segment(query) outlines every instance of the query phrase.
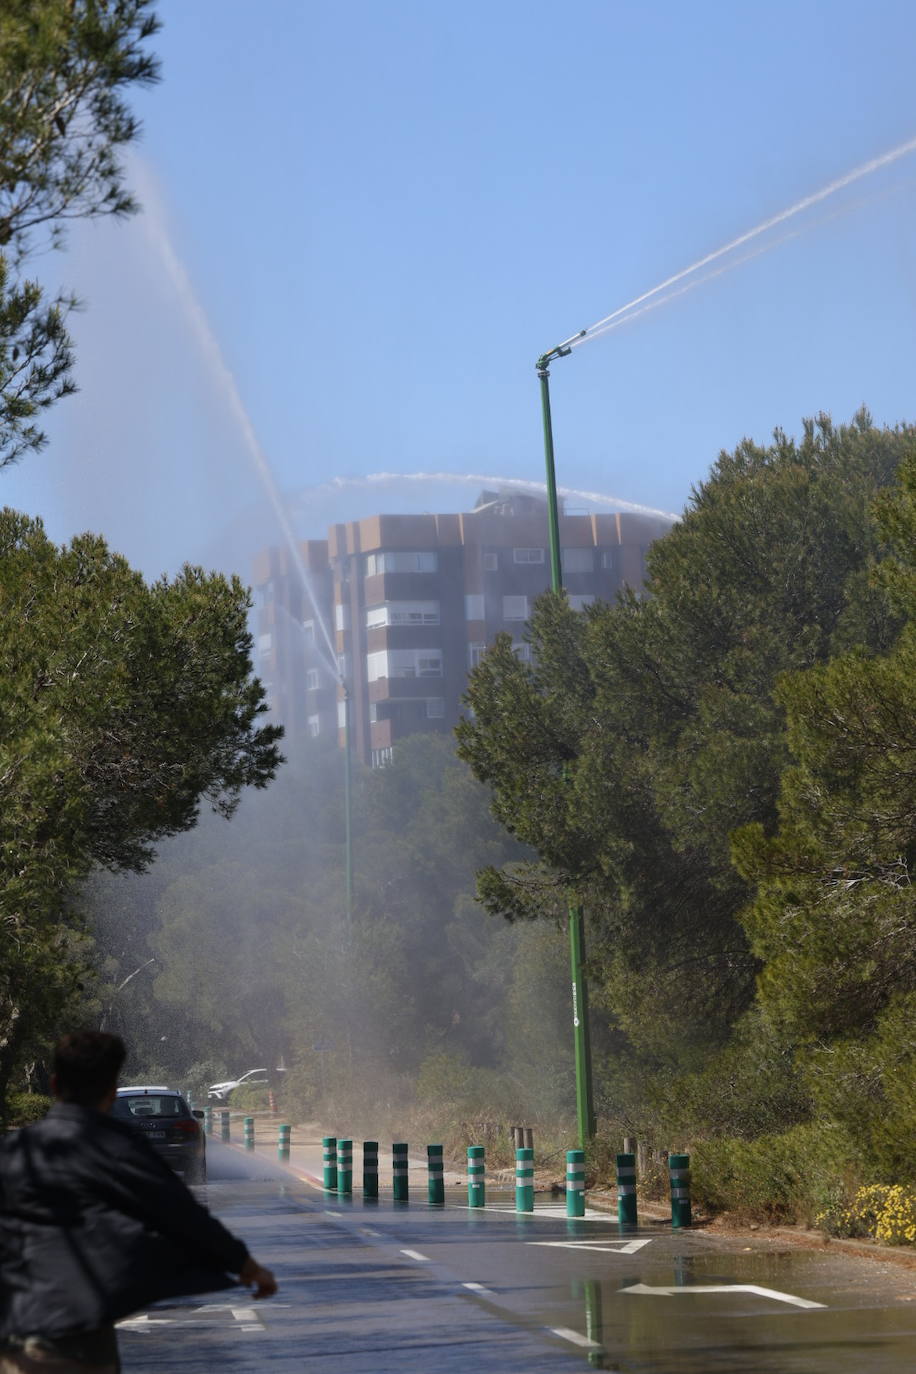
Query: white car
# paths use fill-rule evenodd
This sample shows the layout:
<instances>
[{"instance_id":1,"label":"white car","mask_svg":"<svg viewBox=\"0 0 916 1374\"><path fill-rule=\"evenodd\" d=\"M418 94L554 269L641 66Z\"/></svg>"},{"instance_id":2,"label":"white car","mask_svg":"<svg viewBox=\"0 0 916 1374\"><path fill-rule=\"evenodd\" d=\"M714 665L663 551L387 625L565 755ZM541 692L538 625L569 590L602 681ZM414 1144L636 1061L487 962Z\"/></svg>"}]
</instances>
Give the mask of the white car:
<instances>
[{"instance_id":1,"label":"white car","mask_svg":"<svg viewBox=\"0 0 916 1374\"><path fill-rule=\"evenodd\" d=\"M208 1087L208 1096L224 1102L234 1089L244 1084L255 1086L266 1086L268 1082L268 1072L266 1068L251 1069L237 1079L213 1084Z\"/></svg>"}]
</instances>

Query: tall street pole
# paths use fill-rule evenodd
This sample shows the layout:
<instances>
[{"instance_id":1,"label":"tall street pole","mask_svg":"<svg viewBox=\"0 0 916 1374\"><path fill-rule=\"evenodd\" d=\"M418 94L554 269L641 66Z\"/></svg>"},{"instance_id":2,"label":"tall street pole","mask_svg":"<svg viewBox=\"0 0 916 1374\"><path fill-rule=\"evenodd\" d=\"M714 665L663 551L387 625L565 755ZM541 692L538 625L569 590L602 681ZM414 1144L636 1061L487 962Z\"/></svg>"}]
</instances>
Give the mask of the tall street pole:
<instances>
[{"instance_id":1,"label":"tall street pole","mask_svg":"<svg viewBox=\"0 0 916 1374\"><path fill-rule=\"evenodd\" d=\"M341 681L344 698L344 796L345 818L345 870L347 938L350 939L352 932L353 900L352 806L352 752L351 729L351 697L347 682Z\"/></svg>"},{"instance_id":2,"label":"tall street pole","mask_svg":"<svg viewBox=\"0 0 916 1374\"><path fill-rule=\"evenodd\" d=\"M581 905L570 905L568 916L574 1043L578 1135L580 1148L584 1149L588 1141L595 1133L592 1081L592 1072L587 985L583 970L584 946L584 917ZM559 518L549 386L549 364L556 358L567 356L571 351L569 344L586 332L581 332L537 359L536 370L540 383L545 451L551 587L555 593L563 590Z\"/></svg>"}]
</instances>

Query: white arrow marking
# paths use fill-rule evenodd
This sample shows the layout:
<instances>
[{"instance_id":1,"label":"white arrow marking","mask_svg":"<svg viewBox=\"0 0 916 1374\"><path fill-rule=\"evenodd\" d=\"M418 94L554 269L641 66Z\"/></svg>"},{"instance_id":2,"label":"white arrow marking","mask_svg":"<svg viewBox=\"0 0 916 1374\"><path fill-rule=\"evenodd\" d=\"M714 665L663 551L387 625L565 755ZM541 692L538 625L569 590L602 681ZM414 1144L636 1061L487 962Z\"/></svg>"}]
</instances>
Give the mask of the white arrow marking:
<instances>
[{"instance_id":1,"label":"white arrow marking","mask_svg":"<svg viewBox=\"0 0 916 1374\"><path fill-rule=\"evenodd\" d=\"M651 1242L652 1237L618 1242L612 1241L608 1243L607 1239L576 1241L530 1241L525 1244L559 1248L567 1248L576 1250L599 1251L621 1254L630 1254L634 1253Z\"/></svg>"},{"instance_id":2,"label":"white arrow marking","mask_svg":"<svg viewBox=\"0 0 916 1374\"><path fill-rule=\"evenodd\" d=\"M403 1249L399 1252L419 1262L429 1262L429 1257L428 1257L421 1253L411 1249Z\"/></svg>"},{"instance_id":3,"label":"white arrow marking","mask_svg":"<svg viewBox=\"0 0 916 1374\"><path fill-rule=\"evenodd\" d=\"M490 1289L479 1283L473 1282L465 1282L461 1286L478 1294L489 1297L496 1297L495 1293Z\"/></svg>"},{"instance_id":4,"label":"white arrow marking","mask_svg":"<svg viewBox=\"0 0 916 1374\"><path fill-rule=\"evenodd\" d=\"M151 1333L153 1326L175 1324L175 1319L165 1318L151 1318L146 1314L116 1322L116 1328Z\"/></svg>"},{"instance_id":5,"label":"white arrow marking","mask_svg":"<svg viewBox=\"0 0 916 1374\"><path fill-rule=\"evenodd\" d=\"M642 1284L637 1284L619 1291L624 1292L654 1295L672 1295L688 1293L724 1293L747 1292L807 1309L820 1309L827 1305L752 1284L690 1285L665 1287L652 1287Z\"/></svg>"},{"instance_id":6,"label":"white arrow marking","mask_svg":"<svg viewBox=\"0 0 916 1374\"><path fill-rule=\"evenodd\" d=\"M550 1333L570 1342L594 1350L599 1350L603 1348L600 1345L589 1338L569 1328L560 1327L556 1328L546 1328Z\"/></svg>"}]
</instances>

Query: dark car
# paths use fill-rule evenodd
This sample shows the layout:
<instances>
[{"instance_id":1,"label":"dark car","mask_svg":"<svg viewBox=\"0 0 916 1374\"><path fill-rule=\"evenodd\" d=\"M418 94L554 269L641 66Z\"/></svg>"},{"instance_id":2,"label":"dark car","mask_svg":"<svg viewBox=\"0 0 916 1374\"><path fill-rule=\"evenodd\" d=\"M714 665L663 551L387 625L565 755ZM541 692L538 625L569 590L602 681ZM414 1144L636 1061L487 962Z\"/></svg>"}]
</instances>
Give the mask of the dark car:
<instances>
[{"instance_id":1,"label":"dark car","mask_svg":"<svg viewBox=\"0 0 916 1374\"><path fill-rule=\"evenodd\" d=\"M140 1131L163 1158L189 1183L202 1183L206 1181L206 1139L202 1125L203 1113L192 1112L184 1098L178 1092L163 1086L138 1086L119 1088L111 1112L116 1118L128 1121Z\"/></svg>"}]
</instances>

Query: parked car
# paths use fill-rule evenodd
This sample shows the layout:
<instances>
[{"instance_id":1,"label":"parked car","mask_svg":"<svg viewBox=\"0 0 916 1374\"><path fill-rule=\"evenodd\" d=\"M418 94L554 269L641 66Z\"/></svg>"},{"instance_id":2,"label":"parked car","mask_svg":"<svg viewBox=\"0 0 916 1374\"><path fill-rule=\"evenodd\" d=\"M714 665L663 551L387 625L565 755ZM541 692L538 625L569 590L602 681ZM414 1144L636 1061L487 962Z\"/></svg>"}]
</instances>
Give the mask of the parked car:
<instances>
[{"instance_id":1,"label":"parked car","mask_svg":"<svg viewBox=\"0 0 916 1374\"><path fill-rule=\"evenodd\" d=\"M225 1101L233 1090L241 1085L268 1086L268 1070L264 1068L250 1070L233 1080L213 1084L208 1087L208 1097L221 1101Z\"/></svg>"},{"instance_id":2,"label":"parked car","mask_svg":"<svg viewBox=\"0 0 916 1374\"><path fill-rule=\"evenodd\" d=\"M139 1130L163 1158L189 1183L202 1183L206 1181L206 1138L202 1126L203 1112L191 1110L186 1101L178 1092L163 1085L139 1085L118 1089L112 1111L115 1118L128 1121Z\"/></svg>"}]
</instances>

